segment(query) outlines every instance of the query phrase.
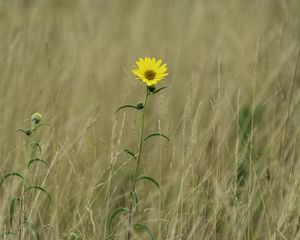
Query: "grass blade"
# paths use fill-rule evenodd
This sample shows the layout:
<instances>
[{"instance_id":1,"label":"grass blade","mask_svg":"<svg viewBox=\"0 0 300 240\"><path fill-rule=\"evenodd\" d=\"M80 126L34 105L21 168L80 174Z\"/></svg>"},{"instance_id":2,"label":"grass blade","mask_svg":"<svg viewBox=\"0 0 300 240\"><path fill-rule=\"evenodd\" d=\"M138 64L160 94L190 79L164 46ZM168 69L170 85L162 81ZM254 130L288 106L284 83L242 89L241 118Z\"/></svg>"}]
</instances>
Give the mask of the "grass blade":
<instances>
[{"instance_id":1,"label":"grass blade","mask_svg":"<svg viewBox=\"0 0 300 240\"><path fill-rule=\"evenodd\" d=\"M31 131L33 132L40 128L40 127L47 126L53 126L51 124L43 123L44 124L40 124Z\"/></svg>"}]
</instances>

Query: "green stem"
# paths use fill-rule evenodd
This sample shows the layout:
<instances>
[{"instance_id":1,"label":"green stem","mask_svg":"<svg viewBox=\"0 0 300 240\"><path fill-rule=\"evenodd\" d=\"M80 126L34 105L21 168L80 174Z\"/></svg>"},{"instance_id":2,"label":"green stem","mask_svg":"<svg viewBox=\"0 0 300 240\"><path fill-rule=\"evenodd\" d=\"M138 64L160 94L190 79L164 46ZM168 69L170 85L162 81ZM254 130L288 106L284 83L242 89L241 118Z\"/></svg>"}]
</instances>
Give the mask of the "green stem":
<instances>
[{"instance_id":1,"label":"green stem","mask_svg":"<svg viewBox=\"0 0 300 240\"><path fill-rule=\"evenodd\" d=\"M25 221L25 199L24 195L25 191L25 184L23 181L22 186L22 190L20 200L20 207L19 224L19 230L20 234L19 239L22 240L24 235L23 228L23 224ZM32 148L31 144L32 138L32 132L28 137L28 154L27 158L28 158L27 162L31 160L32 154ZM27 176L27 174L25 174L25 179ZM27 168L24 170L27 171Z\"/></svg>"},{"instance_id":2,"label":"green stem","mask_svg":"<svg viewBox=\"0 0 300 240\"><path fill-rule=\"evenodd\" d=\"M144 107L142 111L141 122L141 133L140 137L139 150L138 157L133 180L132 189L132 193L134 193L136 188L136 180L138 176L138 174L140 163L142 153L144 138L144 131L145 115L147 104L148 98L150 94L149 93L148 86L146 89L146 94L144 103ZM129 211L129 215L128 228L127 240L130 240L131 238L131 233L130 229L132 221L133 203L132 199L131 199Z\"/></svg>"}]
</instances>

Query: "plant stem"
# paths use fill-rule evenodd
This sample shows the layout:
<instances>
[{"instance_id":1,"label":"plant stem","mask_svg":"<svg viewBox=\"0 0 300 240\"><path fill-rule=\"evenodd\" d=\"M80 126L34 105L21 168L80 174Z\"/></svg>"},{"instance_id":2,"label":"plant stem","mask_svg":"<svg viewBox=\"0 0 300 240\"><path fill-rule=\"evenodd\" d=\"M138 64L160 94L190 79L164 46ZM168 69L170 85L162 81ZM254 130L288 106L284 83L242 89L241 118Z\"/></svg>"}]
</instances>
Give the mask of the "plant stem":
<instances>
[{"instance_id":1,"label":"plant stem","mask_svg":"<svg viewBox=\"0 0 300 240\"><path fill-rule=\"evenodd\" d=\"M132 189L132 193L134 193L136 188L136 180L138 176L138 172L141 158L143 146L144 138L144 130L145 114L148 98L150 94L148 87L146 89L146 94L144 102L144 108L142 109L141 124L141 133L140 137L139 150L137 162L134 176L133 180ZM130 240L131 238L131 233L130 229L132 221L133 204L133 200L131 199L129 211L129 215L128 228L127 240Z\"/></svg>"},{"instance_id":2,"label":"plant stem","mask_svg":"<svg viewBox=\"0 0 300 240\"><path fill-rule=\"evenodd\" d=\"M22 190L20 200L20 207L19 224L19 228L20 234L19 239L22 240L24 236L23 225L25 221L25 195L24 197L25 191L25 184L23 181L22 186ZM27 158L28 158L27 162L29 162L31 160L32 154L32 148L31 144L32 138L31 133L28 137L28 154ZM25 174L25 177L27 177L27 174ZM27 169L24 170L27 172Z\"/></svg>"}]
</instances>

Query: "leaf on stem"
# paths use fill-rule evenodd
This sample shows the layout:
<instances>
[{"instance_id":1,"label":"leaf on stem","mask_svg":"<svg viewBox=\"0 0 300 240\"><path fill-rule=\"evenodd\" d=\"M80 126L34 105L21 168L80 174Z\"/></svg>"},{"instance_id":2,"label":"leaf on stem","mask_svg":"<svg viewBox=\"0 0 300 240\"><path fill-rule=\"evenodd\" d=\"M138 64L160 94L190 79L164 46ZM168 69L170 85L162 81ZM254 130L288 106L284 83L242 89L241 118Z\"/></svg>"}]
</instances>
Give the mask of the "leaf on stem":
<instances>
[{"instance_id":1,"label":"leaf on stem","mask_svg":"<svg viewBox=\"0 0 300 240\"><path fill-rule=\"evenodd\" d=\"M30 129L17 129L16 132L21 132L28 136L30 136L32 134L32 130Z\"/></svg>"},{"instance_id":2,"label":"leaf on stem","mask_svg":"<svg viewBox=\"0 0 300 240\"><path fill-rule=\"evenodd\" d=\"M10 203L9 219L11 229L13 229L13 222L15 210L17 203L21 202L20 201L20 199L18 198L13 198Z\"/></svg>"},{"instance_id":3,"label":"leaf on stem","mask_svg":"<svg viewBox=\"0 0 300 240\"><path fill-rule=\"evenodd\" d=\"M0 182L0 186L1 186L5 179L9 178L7 177L15 176L21 178L23 181L24 179L24 178L20 173L16 172L12 172L10 173L9 173L5 175L3 176L5 177L1 177Z\"/></svg>"},{"instance_id":4,"label":"leaf on stem","mask_svg":"<svg viewBox=\"0 0 300 240\"><path fill-rule=\"evenodd\" d=\"M124 152L129 155L133 157L135 159L136 159L136 155L138 154L135 154L131 151L128 149L124 149Z\"/></svg>"},{"instance_id":5,"label":"leaf on stem","mask_svg":"<svg viewBox=\"0 0 300 240\"><path fill-rule=\"evenodd\" d=\"M131 197L134 202L136 206L136 210L138 211L139 196L138 195L137 191L135 190L136 191L131 191L130 193Z\"/></svg>"},{"instance_id":6,"label":"leaf on stem","mask_svg":"<svg viewBox=\"0 0 300 240\"><path fill-rule=\"evenodd\" d=\"M154 185L155 183L155 185L159 190L160 188L160 186L158 182L153 178L145 175L140 175L142 176L138 176L136 179L136 182L142 180L146 180L152 182Z\"/></svg>"},{"instance_id":7,"label":"leaf on stem","mask_svg":"<svg viewBox=\"0 0 300 240\"><path fill-rule=\"evenodd\" d=\"M48 165L48 163L46 161L39 158L36 158L32 159L28 162L27 167L28 168L30 168L31 165L36 162L40 162L46 165Z\"/></svg>"},{"instance_id":8,"label":"leaf on stem","mask_svg":"<svg viewBox=\"0 0 300 240\"><path fill-rule=\"evenodd\" d=\"M39 143L35 141L34 140L31 144L32 149L33 148L37 147L39 150L41 154L41 147Z\"/></svg>"},{"instance_id":9,"label":"leaf on stem","mask_svg":"<svg viewBox=\"0 0 300 240\"><path fill-rule=\"evenodd\" d=\"M29 190L35 189L45 193L51 202L51 197L49 193L43 188L39 186L35 185L33 185L28 187L27 187L24 192L31 191Z\"/></svg>"},{"instance_id":10,"label":"leaf on stem","mask_svg":"<svg viewBox=\"0 0 300 240\"><path fill-rule=\"evenodd\" d=\"M133 225L134 229L137 230L142 230L146 232L149 236L151 240L155 240L155 238L148 226L144 224L137 223Z\"/></svg>"},{"instance_id":11,"label":"leaf on stem","mask_svg":"<svg viewBox=\"0 0 300 240\"><path fill-rule=\"evenodd\" d=\"M170 139L165 135L161 133L154 133L152 134L151 134L143 139L145 140L144 141L148 140L150 138L155 136L159 136L164 138L168 141L170 141Z\"/></svg>"},{"instance_id":12,"label":"leaf on stem","mask_svg":"<svg viewBox=\"0 0 300 240\"><path fill-rule=\"evenodd\" d=\"M112 223L113 221L119 214L124 213L128 213L130 212L128 208L126 208L120 207L122 208L118 208L113 211L108 220L108 229L109 235L112 235L113 231L112 233Z\"/></svg>"},{"instance_id":13,"label":"leaf on stem","mask_svg":"<svg viewBox=\"0 0 300 240\"><path fill-rule=\"evenodd\" d=\"M122 109L127 108L133 108L137 110L142 110L144 107L145 106L141 103L137 104L136 106L134 105L124 105L118 108L115 112L116 113Z\"/></svg>"},{"instance_id":14,"label":"leaf on stem","mask_svg":"<svg viewBox=\"0 0 300 240\"><path fill-rule=\"evenodd\" d=\"M156 89L152 92L151 91L151 95L153 95L167 88L165 85L164 87L163 87Z\"/></svg>"}]
</instances>

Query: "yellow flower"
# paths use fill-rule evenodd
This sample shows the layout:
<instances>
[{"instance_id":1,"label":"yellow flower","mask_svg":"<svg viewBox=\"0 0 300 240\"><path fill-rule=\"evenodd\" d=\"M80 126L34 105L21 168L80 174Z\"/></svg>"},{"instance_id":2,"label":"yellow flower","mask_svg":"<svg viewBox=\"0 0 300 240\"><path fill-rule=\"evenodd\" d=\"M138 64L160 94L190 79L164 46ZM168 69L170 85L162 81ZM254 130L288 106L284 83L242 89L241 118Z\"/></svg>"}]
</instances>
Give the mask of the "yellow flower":
<instances>
[{"instance_id":1,"label":"yellow flower","mask_svg":"<svg viewBox=\"0 0 300 240\"><path fill-rule=\"evenodd\" d=\"M170 74L166 72L167 70L166 64L161 65L161 60L156 61L155 57L151 59L151 58L145 57L147 58L139 58L139 59L136 63L136 64L138 68L133 70L132 69L132 73L136 75L138 77L135 79L143 81L148 86L154 85L158 82L166 77L166 76Z\"/></svg>"},{"instance_id":2,"label":"yellow flower","mask_svg":"<svg viewBox=\"0 0 300 240\"><path fill-rule=\"evenodd\" d=\"M37 112L33 114L32 113L31 120L33 124L37 124L41 122L42 118L42 114L38 112Z\"/></svg>"}]
</instances>

